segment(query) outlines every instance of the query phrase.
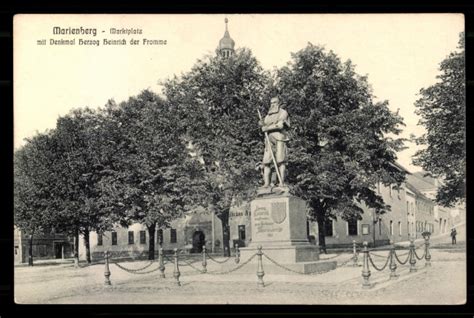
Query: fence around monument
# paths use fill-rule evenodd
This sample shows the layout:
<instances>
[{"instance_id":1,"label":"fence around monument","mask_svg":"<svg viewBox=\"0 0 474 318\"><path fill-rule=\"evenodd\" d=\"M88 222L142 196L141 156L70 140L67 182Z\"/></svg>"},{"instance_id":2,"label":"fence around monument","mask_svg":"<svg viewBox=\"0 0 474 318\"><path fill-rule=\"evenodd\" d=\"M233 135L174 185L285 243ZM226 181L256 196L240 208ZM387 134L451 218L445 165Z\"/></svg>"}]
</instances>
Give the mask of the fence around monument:
<instances>
[{"instance_id":1,"label":"fence around monument","mask_svg":"<svg viewBox=\"0 0 474 318\"><path fill-rule=\"evenodd\" d=\"M138 275L150 274L155 272L160 271L160 278L165 278L165 265L170 263L173 267L173 276L176 285L181 286L180 278L182 275L179 267L189 267L192 271L199 274L214 275L224 275L233 273L248 265L253 259L257 258L257 270L256 268L257 284L260 288L265 286L263 279L265 274L264 267L264 260L285 271L300 275L322 275L345 266L349 264L353 267L362 267L362 288L371 288L374 284L370 283L371 269L382 272L387 268L389 269L389 280L398 279L397 268L404 265L409 264L409 273L417 272L416 262L424 259L426 268L431 266L430 241L429 235L426 235L423 244L415 246L414 240L411 240L408 249L398 250L398 254L392 241L387 255L382 255L375 252L375 250L369 250L367 241L361 245L353 241L352 255L348 258L336 262L336 267L307 273L303 271L298 271L278 262L266 254L262 246L258 246L256 253L252 254L244 262L240 258L240 251L238 246L235 247L235 255L222 260L217 259L208 253L204 246L201 255L198 255L198 259L190 260L183 259L182 251L175 248L172 256L170 257L163 253L163 249L160 248L158 252L158 260L151 260L146 264L139 268L131 268L109 258L107 250L104 255L105 259L105 267L104 274L105 280L104 285L111 285L110 275L111 277L110 265L114 265L119 269L131 274ZM208 271L207 266L209 261L219 265L232 263L232 259L236 265L228 269L219 271L218 270ZM340 257L343 253L324 259L324 261ZM383 266L377 265L379 260L383 263ZM361 265L359 263L361 253L362 254ZM416 251L422 249L420 254Z\"/></svg>"}]
</instances>

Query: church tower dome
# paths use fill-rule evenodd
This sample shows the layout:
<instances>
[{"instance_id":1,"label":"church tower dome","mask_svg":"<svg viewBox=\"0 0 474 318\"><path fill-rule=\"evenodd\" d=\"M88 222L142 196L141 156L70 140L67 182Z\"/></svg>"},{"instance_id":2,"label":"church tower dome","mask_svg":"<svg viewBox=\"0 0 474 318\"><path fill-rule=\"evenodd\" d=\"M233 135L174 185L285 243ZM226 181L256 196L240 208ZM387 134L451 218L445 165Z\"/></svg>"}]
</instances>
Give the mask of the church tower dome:
<instances>
[{"instance_id":1,"label":"church tower dome","mask_svg":"<svg viewBox=\"0 0 474 318\"><path fill-rule=\"evenodd\" d=\"M225 28L225 32L223 37L219 42L219 52L221 56L226 58L231 56L234 53L235 41L231 38L229 33L227 23L228 25L228 20L229 19L225 18L225 24L226 24Z\"/></svg>"}]
</instances>

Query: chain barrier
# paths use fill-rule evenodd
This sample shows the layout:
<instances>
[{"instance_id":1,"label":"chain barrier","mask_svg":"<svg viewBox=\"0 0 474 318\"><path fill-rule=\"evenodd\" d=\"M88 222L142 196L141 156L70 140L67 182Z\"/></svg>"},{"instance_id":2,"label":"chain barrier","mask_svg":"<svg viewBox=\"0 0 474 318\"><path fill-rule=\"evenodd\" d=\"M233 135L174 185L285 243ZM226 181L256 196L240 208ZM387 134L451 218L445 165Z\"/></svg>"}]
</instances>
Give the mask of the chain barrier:
<instances>
[{"instance_id":1,"label":"chain barrier","mask_svg":"<svg viewBox=\"0 0 474 318\"><path fill-rule=\"evenodd\" d=\"M196 271L200 273L204 273L203 269L197 268L197 267L192 264L194 263L189 263L185 266L189 266L190 267ZM197 263L196 261L195 263Z\"/></svg>"},{"instance_id":2,"label":"chain barrier","mask_svg":"<svg viewBox=\"0 0 474 318\"><path fill-rule=\"evenodd\" d=\"M417 250L413 250L415 257L419 260L420 260L424 259L426 254L426 250L424 250L424 252L422 256L420 258L418 255L416 251Z\"/></svg>"},{"instance_id":3,"label":"chain barrier","mask_svg":"<svg viewBox=\"0 0 474 318\"><path fill-rule=\"evenodd\" d=\"M120 268L128 272L132 273L139 272L148 268L155 262L155 260L151 260L150 263L141 268L135 269L133 269L127 268L123 266L116 262L113 263L118 266Z\"/></svg>"},{"instance_id":4,"label":"chain barrier","mask_svg":"<svg viewBox=\"0 0 474 318\"><path fill-rule=\"evenodd\" d=\"M248 260L242 263L236 267L227 271L221 272L207 272L207 274L216 275L228 274L238 270L239 269L248 264L251 260L257 256L256 252L255 254L251 256Z\"/></svg>"},{"instance_id":5,"label":"chain barrier","mask_svg":"<svg viewBox=\"0 0 474 318\"><path fill-rule=\"evenodd\" d=\"M189 262L185 260L180 260L185 263L183 264L184 263L179 263L179 266L192 266L191 264L197 263L201 261L199 260L193 262Z\"/></svg>"},{"instance_id":6,"label":"chain barrier","mask_svg":"<svg viewBox=\"0 0 474 318\"><path fill-rule=\"evenodd\" d=\"M380 268L376 266L372 259L371 255L370 254L369 252L368 257L370 262L373 267L378 271L382 271L386 268L388 264L390 259L390 255L388 256L386 261L383 267Z\"/></svg>"},{"instance_id":7,"label":"chain barrier","mask_svg":"<svg viewBox=\"0 0 474 318\"><path fill-rule=\"evenodd\" d=\"M156 271L160 269L160 267L158 267L155 269L148 271L142 272L134 270L131 270L124 267L117 263L114 263L117 267L131 274L148 274Z\"/></svg>"},{"instance_id":8,"label":"chain barrier","mask_svg":"<svg viewBox=\"0 0 474 318\"><path fill-rule=\"evenodd\" d=\"M404 265L409 261L410 257L411 251L410 251L405 254L404 255L407 255L408 253L407 259L403 262L400 260L395 251L394 250L394 255L396 260L402 265ZM402 256L403 256L403 255L399 255Z\"/></svg>"},{"instance_id":9,"label":"chain barrier","mask_svg":"<svg viewBox=\"0 0 474 318\"><path fill-rule=\"evenodd\" d=\"M230 256L226 259L223 261L219 261L215 259L207 253L207 250L205 253L208 258L214 262L219 264L223 264L227 262L231 259L234 259L232 258L234 257Z\"/></svg>"},{"instance_id":10,"label":"chain barrier","mask_svg":"<svg viewBox=\"0 0 474 318\"><path fill-rule=\"evenodd\" d=\"M179 266L192 266L191 264L197 263L201 261L199 260L197 260L193 262L188 262L185 260L181 260L185 263L179 263ZM166 254L163 254L163 256L167 261L163 263L165 264L170 263L174 263L174 260L170 259ZM179 254L177 255L183 255L181 254L177 253Z\"/></svg>"}]
</instances>

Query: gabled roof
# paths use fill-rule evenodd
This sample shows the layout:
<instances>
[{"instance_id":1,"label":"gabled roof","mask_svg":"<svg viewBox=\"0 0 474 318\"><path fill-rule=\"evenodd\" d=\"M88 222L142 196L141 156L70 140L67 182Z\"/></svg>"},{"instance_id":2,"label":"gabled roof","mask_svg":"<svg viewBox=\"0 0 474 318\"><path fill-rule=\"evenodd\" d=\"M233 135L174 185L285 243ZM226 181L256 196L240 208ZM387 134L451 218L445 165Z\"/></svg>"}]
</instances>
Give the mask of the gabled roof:
<instances>
[{"instance_id":1,"label":"gabled roof","mask_svg":"<svg viewBox=\"0 0 474 318\"><path fill-rule=\"evenodd\" d=\"M436 180L433 178L428 176L424 176L426 172L417 172L406 176L407 181L419 190L422 191L433 190L437 188L436 184Z\"/></svg>"}]
</instances>

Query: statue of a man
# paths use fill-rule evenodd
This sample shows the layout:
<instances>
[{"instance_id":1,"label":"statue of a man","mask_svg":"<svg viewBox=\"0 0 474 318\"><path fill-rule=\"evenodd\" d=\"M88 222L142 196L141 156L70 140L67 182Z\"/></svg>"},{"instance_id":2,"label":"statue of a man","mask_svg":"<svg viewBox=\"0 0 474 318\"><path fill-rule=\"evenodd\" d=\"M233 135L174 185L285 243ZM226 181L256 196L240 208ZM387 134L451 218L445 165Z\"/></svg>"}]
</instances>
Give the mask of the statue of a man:
<instances>
[{"instance_id":1,"label":"statue of a man","mask_svg":"<svg viewBox=\"0 0 474 318\"><path fill-rule=\"evenodd\" d=\"M265 137L265 149L263 159L263 173L264 183L263 187L269 187L271 182L271 167L276 164L280 176L279 185L280 187L284 187L285 173L287 158L287 148L286 144L289 139L288 134L288 129L290 128L290 124L287 112L281 108L278 97L273 97L271 100L271 104L267 115L260 123L263 132L269 135ZM269 144L270 141L271 147Z\"/></svg>"}]
</instances>

